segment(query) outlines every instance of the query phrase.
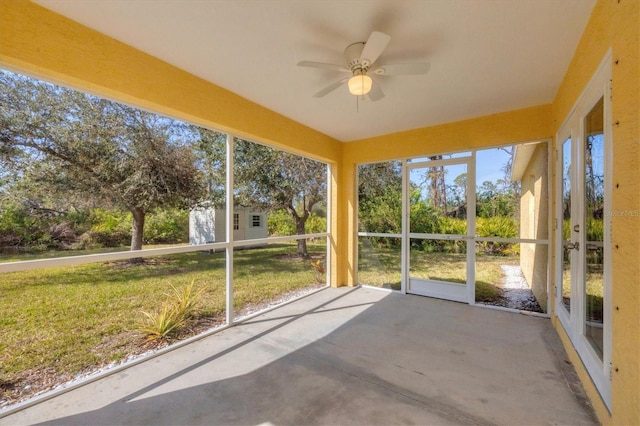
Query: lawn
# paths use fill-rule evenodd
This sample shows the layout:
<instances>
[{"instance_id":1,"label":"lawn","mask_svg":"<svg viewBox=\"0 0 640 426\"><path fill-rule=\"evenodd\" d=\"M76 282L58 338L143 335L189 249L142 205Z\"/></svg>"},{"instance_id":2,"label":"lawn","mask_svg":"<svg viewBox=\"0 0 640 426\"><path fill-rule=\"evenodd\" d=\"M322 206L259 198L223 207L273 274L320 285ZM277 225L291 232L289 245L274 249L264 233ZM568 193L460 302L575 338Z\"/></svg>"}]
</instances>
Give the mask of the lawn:
<instances>
[{"instance_id":1,"label":"lawn","mask_svg":"<svg viewBox=\"0 0 640 426\"><path fill-rule=\"evenodd\" d=\"M125 262L95 263L84 265L0 274L0 327L2 334L0 341L0 389L4 400L14 398L29 381L43 372L69 378L78 373L125 358L130 354L148 349L145 336L138 331L144 317L141 311L158 311L172 285L180 288L193 282L196 288L204 288L198 304L198 324L191 322L192 332L183 333L183 338L205 324L211 326L223 324L225 315L225 253L211 254L203 251L147 258L144 265L131 265ZM297 246L293 243L234 252L234 309L239 312L281 297L293 291L316 286L321 278L314 271L309 260L303 260L295 256ZM311 243L308 248L313 259L325 259L325 244Z\"/></svg>"},{"instance_id":2,"label":"lawn","mask_svg":"<svg viewBox=\"0 0 640 426\"><path fill-rule=\"evenodd\" d=\"M358 271L358 281L363 284L400 290L401 274L401 253L399 248L378 248L373 246L365 240L360 243ZM411 250L410 258L411 268L410 273L412 277L462 283L466 283L466 272L467 264L466 254L432 252L428 253L420 250ZM499 286L503 279L502 265L518 265L518 255L499 256L476 254L476 302L490 303L500 297L501 293Z\"/></svg>"}]
</instances>

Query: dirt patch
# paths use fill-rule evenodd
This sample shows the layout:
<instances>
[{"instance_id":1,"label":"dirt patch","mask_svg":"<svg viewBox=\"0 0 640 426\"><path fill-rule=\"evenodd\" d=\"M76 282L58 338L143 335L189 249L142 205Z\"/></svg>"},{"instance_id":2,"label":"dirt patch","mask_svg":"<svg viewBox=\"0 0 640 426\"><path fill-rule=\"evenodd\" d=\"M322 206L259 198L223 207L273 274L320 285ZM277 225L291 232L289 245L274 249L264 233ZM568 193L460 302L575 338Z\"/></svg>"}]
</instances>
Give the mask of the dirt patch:
<instances>
[{"instance_id":1,"label":"dirt patch","mask_svg":"<svg viewBox=\"0 0 640 426\"><path fill-rule=\"evenodd\" d=\"M324 260L326 255L322 254L311 254L306 257L303 257L297 254L280 254L273 257L276 259L283 260L296 261L306 262L304 261L309 261Z\"/></svg>"},{"instance_id":2,"label":"dirt patch","mask_svg":"<svg viewBox=\"0 0 640 426\"><path fill-rule=\"evenodd\" d=\"M128 260L104 263L102 266L107 267L114 267L125 268L141 266L145 266L163 264L170 263L172 260L165 258L143 258L140 261L132 262Z\"/></svg>"}]
</instances>

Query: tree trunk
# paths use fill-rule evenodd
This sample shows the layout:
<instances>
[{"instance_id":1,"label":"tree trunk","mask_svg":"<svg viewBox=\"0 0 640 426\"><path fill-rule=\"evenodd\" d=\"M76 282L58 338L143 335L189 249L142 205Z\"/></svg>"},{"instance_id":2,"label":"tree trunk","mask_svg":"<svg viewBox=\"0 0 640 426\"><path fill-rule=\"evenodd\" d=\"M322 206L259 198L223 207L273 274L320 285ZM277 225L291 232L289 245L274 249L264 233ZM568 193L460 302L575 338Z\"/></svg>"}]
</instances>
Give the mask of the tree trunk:
<instances>
[{"instance_id":1,"label":"tree trunk","mask_svg":"<svg viewBox=\"0 0 640 426\"><path fill-rule=\"evenodd\" d=\"M132 234L130 250L132 251L141 250L142 248L145 217L145 211L140 208L131 208L132 218ZM143 258L132 258L129 263L143 263Z\"/></svg>"},{"instance_id":2,"label":"tree trunk","mask_svg":"<svg viewBox=\"0 0 640 426\"><path fill-rule=\"evenodd\" d=\"M306 239L298 239L297 242L297 253L299 257L305 258L309 257L307 249L307 244ZM298 235L305 235L305 224L307 215L301 216L295 217L296 227L296 231Z\"/></svg>"}]
</instances>

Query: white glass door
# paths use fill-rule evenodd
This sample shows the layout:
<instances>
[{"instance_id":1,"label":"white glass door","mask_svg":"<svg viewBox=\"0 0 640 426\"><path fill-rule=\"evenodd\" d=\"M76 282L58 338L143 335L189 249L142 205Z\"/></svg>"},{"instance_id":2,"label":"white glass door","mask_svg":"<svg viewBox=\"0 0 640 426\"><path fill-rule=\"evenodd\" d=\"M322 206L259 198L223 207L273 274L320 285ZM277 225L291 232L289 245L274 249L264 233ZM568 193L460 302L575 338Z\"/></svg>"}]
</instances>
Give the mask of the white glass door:
<instances>
[{"instance_id":1,"label":"white glass door","mask_svg":"<svg viewBox=\"0 0 640 426\"><path fill-rule=\"evenodd\" d=\"M611 172L610 168L611 142L608 89L610 68L604 63L579 101L576 108L557 137L558 173L559 178L556 202L558 223L556 230L558 251L556 299L556 312L606 404L610 404L611 316L610 307L610 221L611 217L610 198Z\"/></svg>"}]
</instances>

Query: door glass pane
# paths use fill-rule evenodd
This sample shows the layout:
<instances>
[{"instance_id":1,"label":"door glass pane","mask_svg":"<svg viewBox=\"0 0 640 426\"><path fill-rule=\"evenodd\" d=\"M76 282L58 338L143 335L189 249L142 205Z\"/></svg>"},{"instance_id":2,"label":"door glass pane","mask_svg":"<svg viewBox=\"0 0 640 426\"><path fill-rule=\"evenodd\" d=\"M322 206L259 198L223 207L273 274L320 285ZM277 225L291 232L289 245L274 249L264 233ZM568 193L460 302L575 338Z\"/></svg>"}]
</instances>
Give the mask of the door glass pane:
<instances>
[{"instance_id":1,"label":"door glass pane","mask_svg":"<svg viewBox=\"0 0 640 426\"><path fill-rule=\"evenodd\" d=\"M411 278L418 278L428 280L450 282L465 285L467 280L467 266L466 241L462 240L436 239L412 239L410 241L410 268L409 273Z\"/></svg>"},{"instance_id":2,"label":"door glass pane","mask_svg":"<svg viewBox=\"0 0 640 426\"><path fill-rule=\"evenodd\" d=\"M563 267L561 287L561 295L563 306L570 312L571 306L571 249L569 248L571 233L571 162L571 138L569 138L563 143L562 150L562 217Z\"/></svg>"},{"instance_id":3,"label":"door glass pane","mask_svg":"<svg viewBox=\"0 0 640 426\"><path fill-rule=\"evenodd\" d=\"M467 169L466 164L442 165L435 163L433 167L418 168L410 170L410 233L467 235L466 205Z\"/></svg>"},{"instance_id":4,"label":"door glass pane","mask_svg":"<svg viewBox=\"0 0 640 426\"><path fill-rule=\"evenodd\" d=\"M581 253L585 258L585 312L584 316L585 328L585 335L601 360L603 355L603 314L604 280L603 268L604 262L604 229L603 225L604 209L604 166L603 101L602 97L585 118L584 174L585 192L585 223L586 227L585 248Z\"/></svg>"}]
</instances>

